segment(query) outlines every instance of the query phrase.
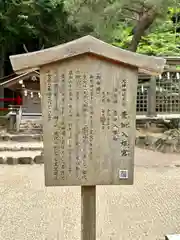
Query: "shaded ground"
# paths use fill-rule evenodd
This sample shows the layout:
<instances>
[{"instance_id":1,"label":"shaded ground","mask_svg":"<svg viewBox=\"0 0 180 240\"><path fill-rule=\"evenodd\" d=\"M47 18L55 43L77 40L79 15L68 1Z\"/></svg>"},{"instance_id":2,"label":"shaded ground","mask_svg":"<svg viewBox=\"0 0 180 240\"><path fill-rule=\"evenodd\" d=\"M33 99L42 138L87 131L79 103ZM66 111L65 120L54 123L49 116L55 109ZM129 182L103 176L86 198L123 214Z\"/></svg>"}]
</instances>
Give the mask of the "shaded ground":
<instances>
[{"instance_id":1,"label":"shaded ground","mask_svg":"<svg viewBox=\"0 0 180 240\"><path fill-rule=\"evenodd\" d=\"M97 240L141 240L139 239L155 240L164 239L164 234L176 233L180 232L180 167L180 157L177 155L159 153L140 149L136 149L135 174L135 182L133 186L119 186L97 187ZM1 223L0 232L0 240L57 240L80 240L80 187L68 187L44 188L43 165L18 165L12 166L4 165L0 165L0 219Z\"/></svg>"},{"instance_id":2,"label":"shaded ground","mask_svg":"<svg viewBox=\"0 0 180 240\"><path fill-rule=\"evenodd\" d=\"M138 129L136 132L136 146L141 148L144 149L156 151L164 153L180 153L180 130L178 129L171 129L163 132L155 132L160 129L154 129L154 133L153 131L148 131L148 129Z\"/></svg>"}]
</instances>

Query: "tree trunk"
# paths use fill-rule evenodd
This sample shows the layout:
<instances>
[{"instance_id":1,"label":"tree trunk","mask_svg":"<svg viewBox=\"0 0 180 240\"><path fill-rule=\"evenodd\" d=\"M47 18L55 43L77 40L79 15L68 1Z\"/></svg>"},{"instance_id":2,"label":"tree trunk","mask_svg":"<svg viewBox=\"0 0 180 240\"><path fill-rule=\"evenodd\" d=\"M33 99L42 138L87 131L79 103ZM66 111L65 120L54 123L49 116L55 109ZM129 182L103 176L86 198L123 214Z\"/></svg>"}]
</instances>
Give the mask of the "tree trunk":
<instances>
[{"instance_id":1,"label":"tree trunk","mask_svg":"<svg viewBox=\"0 0 180 240\"><path fill-rule=\"evenodd\" d=\"M154 21L156 17L156 12L154 10L150 10L152 11L145 12L137 23L133 37L129 47L129 50L133 52L136 52L139 44L143 35L144 35L146 30L151 26Z\"/></svg>"},{"instance_id":2,"label":"tree trunk","mask_svg":"<svg viewBox=\"0 0 180 240\"><path fill-rule=\"evenodd\" d=\"M0 78L4 77L4 67L5 57L5 53L3 45L0 45Z\"/></svg>"},{"instance_id":3,"label":"tree trunk","mask_svg":"<svg viewBox=\"0 0 180 240\"><path fill-rule=\"evenodd\" d=\"M1 80L4 76L4 71L5 55L5 51L3 46L1 43L0 48L0 82L3 80ZM0 98L4 98L4 88L0 87ZM3 108L4 106L4 105L3 101L0 101L0 108Z\"/></svg>"}]
</instances>

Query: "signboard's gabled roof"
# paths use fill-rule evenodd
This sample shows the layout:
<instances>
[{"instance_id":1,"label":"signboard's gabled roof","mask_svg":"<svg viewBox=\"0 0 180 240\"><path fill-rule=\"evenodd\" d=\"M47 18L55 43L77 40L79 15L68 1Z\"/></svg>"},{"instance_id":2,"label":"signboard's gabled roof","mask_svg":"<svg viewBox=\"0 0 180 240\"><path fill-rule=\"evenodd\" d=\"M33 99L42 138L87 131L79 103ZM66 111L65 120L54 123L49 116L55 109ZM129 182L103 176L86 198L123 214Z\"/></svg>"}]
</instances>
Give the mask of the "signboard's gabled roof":
<instances>
[{"instance_id":1,"label":"signboard's gabled roof","mask_svg":"<svg viewBox=\"0 0 180 240\"><path fill-rule=\"evenodd\" d=\"M63 60L87 53L91 54L120 63L126 64L140 69L145 72L148 72L152 74L159 74L163 72L164 67L166 60L163 58L143 55L132 52L113 46L89 35L70 42L53 47L46 49L34 52L17 55L10 56L11 63L15 72L23 72L38 68L44 65Z\"/></svg>"}]
</instances>

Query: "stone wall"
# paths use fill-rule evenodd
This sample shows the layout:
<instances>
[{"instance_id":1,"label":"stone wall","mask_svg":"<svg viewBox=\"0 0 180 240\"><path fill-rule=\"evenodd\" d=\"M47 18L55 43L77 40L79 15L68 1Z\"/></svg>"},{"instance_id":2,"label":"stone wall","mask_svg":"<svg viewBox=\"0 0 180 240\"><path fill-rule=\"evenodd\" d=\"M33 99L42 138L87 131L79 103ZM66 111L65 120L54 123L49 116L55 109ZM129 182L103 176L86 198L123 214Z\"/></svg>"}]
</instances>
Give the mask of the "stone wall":
<instances>
[{"instance_id":1,"label":"stone wall","mask_svg":"<svg viewBox=\"0 0 180 240\"><path fill-rule=\"evenodd\" d=\"M33 157L29 156L24 157L26 156L12 157L0 157L0 164L7 164L11 165L22 164L43 164L44 162L43 157L43 153L40 154Z\"/></svg>"}]
</instances>

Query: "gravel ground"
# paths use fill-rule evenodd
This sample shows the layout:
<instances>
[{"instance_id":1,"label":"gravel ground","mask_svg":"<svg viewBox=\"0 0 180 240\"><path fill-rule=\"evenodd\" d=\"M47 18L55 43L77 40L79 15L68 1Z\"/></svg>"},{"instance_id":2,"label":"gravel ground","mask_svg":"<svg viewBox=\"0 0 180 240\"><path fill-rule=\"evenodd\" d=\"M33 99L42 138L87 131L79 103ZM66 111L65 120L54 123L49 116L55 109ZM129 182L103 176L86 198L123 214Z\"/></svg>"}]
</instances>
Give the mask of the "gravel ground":
<instances>
[{"instance_id":1,"label":"gravel ground","mask_svg":"<svg viewBox=\"0 0 180 240\"><path fill-rule=\"evenodd\" d=\"M133 186L119 186L97 187L97 240L157 240L164 239L164 234L180 233L180 169L178 163L180 164L180 156L174 155L157 153L140 149L136 149L135 168L135 180ZM0 219L1 223L0 232L0 240L80 240L80 187L67 187L45 188L44 184L43 165L16 165L12 166L4 165L0 165Z\"/></svg>"},{"instance_id":2,"label":"gravel ground","mask_svg":"<svg viewBox=\"0 0 180 240\"><path fill-rule=\"evenodd\" d=\"M37 156L41 154L41 151L0 151L0 157L10 157L17 158L24 157L28 157L35 158L33 157ZM0 172L1 174L1 170L0 168ZM13 175L13 172L12 173Z\"/></svg>"},{"instance_id":3,"label":"gravel ground","mask_svg":"<svg viewBox=\"0 0 180 240\"><path fill-rule=\"evenodd\" d=\"M19 142L7 141L3 141L5 142L0 142L0 149L6 148L11 149L15 148L19 149L23 147L24 148L43 148L43 143L41 142Z\"/></svg>"}]
</instances>

